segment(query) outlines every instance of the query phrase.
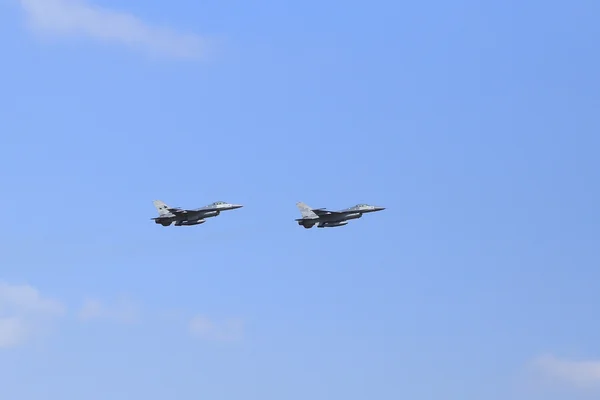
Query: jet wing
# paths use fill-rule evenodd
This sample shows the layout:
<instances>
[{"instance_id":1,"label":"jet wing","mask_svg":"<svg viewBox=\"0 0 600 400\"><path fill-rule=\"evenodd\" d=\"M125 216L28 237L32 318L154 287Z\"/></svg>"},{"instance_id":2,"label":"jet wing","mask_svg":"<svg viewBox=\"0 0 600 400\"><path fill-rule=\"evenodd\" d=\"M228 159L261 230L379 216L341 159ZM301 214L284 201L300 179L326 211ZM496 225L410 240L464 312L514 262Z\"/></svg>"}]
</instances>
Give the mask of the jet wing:
<instances>
[{"instance_id":1,"label":"jet wing","mask_svg":"<svg viewBox=\"0 0 600 400\"><path fill-rule=\"evenodd\" d=\"M359 212L359 211L351 209L342 210L338 211L331 211L323 209L314 209L313 212L319 216L326 215L336 215L353 214Z\"/></svg>"},{"instance_id":2,"label":"jet wing","mask_svg":"<svg viewBox=\"0 0 600 400\"><path fill-rule=\"evenodd\" d=\"M190 212L208 212L220 210L220 208L208 206L204 207L198 208L197 209L187 210Z\"/></svg>"},{"instance_id":3,"label":"jet wing","mask_svg":"<svg viewBox=\"0 0 600 400\"><path fill-rule=\"evenodd\" d=\"M215 211L219 211L222 209L221 208L213 206L204 206L206 207L202 207L194 209L184 209L186 210L179 208L169 208L169 211L175 214L193 214L209 212Z\"/></svg>"},{"instance_id":4,"label":"jet wing","mask_svg":"<svg viewBox=\"0 0 600 400\"><path fill-rule=\"evenodd\" d=\"M313 209L312 211L319 216L328 215L343 214L343 212L333 211L329 211L322 208L320 209Z\"/></svg>"}]
</instances>

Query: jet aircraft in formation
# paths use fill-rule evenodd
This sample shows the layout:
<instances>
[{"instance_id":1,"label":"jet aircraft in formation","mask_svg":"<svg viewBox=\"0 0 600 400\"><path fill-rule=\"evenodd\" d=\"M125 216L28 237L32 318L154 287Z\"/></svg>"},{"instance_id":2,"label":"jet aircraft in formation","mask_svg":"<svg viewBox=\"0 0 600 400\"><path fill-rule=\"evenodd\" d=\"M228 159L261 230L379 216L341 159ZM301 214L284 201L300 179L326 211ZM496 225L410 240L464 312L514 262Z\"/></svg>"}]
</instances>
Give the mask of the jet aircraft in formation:
<instances>
[{"instance_id":1,"label":"jet aircraft in formation","mask_svg":"<svg viewBox=\"0 0 600 400\"><path fill-rule=\"evenodd\" d=\"M349 220L361 218L363 214L385 210L385 208L366 204L361 204L338 211L329 211L323 208L313 209L301 201L296 204L301 213L302 218L296 219L297 223L307 229L311 228L316 224L318 228L337 227L347 225Z\"/></svg>"},{"instance_id":2,"label":"jet aircraft in formation","mask_svg":"<svg viewBox=\"0 0 600 400\"><path fill-rule=\"evenodd\" d=\"M151 219L157 224L165 226L169 226L174 222L176 226L185 226L198 225L206 222L204 218L214 217L218 216L222 211L237 209L243 207L242 205L229 203L218 201L206 206L195 209L183 209L176 207L170 207L162 201L154 199L153 203L158 212L159 216ZM309 229L316 225L318 228L333 227L337 227L347 225L349 220L361 218L363 214L385 210L385 208L366 204L361 204L345 209L337 211L329 211L323 208L313 209L302 202L297 202L297 206L301 213L302 218L296 220L300 226Z\"/></svg>"},{"instance_id":3,"label":"jet aircraft in formation","mask_svg":"<svg viewBox=\"0 0 600 400\"><path fill-rule=\"evenodd\" d=\"M206 222L204 218L214 217L218 216L223 211L237 209L243 207L242 205L234 204L218 201L203 207L195 209L183 209L176 207L170 207L162 201L158 200L154 200L153 203L158 212L159 216L155 218L152 218L156 224L160 224L164 226L170 226L174 221L176 226L185 226L198 225Z\"/></svg>"}]
</instances>

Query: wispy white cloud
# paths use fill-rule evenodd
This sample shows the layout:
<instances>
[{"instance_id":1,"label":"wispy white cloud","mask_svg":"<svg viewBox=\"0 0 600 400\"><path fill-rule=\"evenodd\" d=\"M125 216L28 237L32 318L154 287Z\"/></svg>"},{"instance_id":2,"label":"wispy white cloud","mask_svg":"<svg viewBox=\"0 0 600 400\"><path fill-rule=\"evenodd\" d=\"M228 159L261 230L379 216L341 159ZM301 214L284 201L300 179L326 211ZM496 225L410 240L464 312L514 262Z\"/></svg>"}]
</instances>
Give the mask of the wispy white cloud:
<instances>
[{"instance_id":1,"label":"wispy white cloud","mask_svg":"<svg viewBox=\"0 0 600 400\"><path fill-rule=\"evenodd\" d=\"M589 360L577 361L560 359L551 355L544 355L534 360L533 366L546 377L554 381L566 383L580 387L596 387L600 388L600 360Z\"/></svg>"},{"instance_id":2,"label":"wispy white cloud","mask_svg":"<svg viewBox=\"0 0 600 400\"><path fill-rule=\"evenodd\" d=\"M236 319L228 319L220 321L216 321L202 315L197 315L190 320L189 329L191 335L199 339L215 341L238 341L242 339L243 333L243 321Z\"/></svg>"},{"instance_id":3,"label":"wispy white cloud","mask_svg":"<svg viewBox=\"0 0 600 400\"><path fill-rule=\"evenodd\" d=\"M41 295L37 289L29 285L13 285L0 282L0 349L17 346L45 331L53 320L66 314L66 308L61 302ZM182 312L173 311L166 313L153 313L156 318L167 318L170 323L176 325L187 323L188 332L192 336L201 340L233 342L242 340L244 333L244 322L239 319L215 319L202 315L197 315L190 319L186 318ZM125 323L131 323L139 321L139 309L136 304L127 298L121 297L111 302L102 301L88 297L75 315L81 322L88 322L94 320L111 321Z\"/></svg>"},{"instance_id":4,"label":"wispy white cloud","mask_svg":"<svg viewBox=\"0 0 600 400\"><path fill-rule=\"evenodd\" d=\"M187 34L148 24L135 16L124 12L116 11L96 6L84 0L19 0L26 14L27 20L30 28L39 33L56 35L85 36L107 42L112 42L143 49L155 55L164 55L176 57L195 58L203 55L206 48L206 39L194 34Z\"/></svg>"},{"instance_id":5,"label":"wispy white cloud","mask_svg":"<svg viewBox=\"0 0 600 400\"><path fill-rule=\"evenodd\" d=\"M65 310L64 306L56 300L41 296L37 289L28 285L11 285L7 283L0 283L0 348L5 348L17 346L46 328L46 324L49 320L64 314Z\"/></svg>"},{"instance_id":6,"label":"wispy white cloud","mask_svg":"<svg viewBox=\"0 0 600 400\"><path fill-rule=\"evenodd\" d=\"M136 322L138 315L138 309L134 303L124 297L111 304L106 304L96 299L87 299L84 303L78 314L79 320L86 321L97 319L110 320L118 322L129 323Z\"/></svg>"}]
</instances>

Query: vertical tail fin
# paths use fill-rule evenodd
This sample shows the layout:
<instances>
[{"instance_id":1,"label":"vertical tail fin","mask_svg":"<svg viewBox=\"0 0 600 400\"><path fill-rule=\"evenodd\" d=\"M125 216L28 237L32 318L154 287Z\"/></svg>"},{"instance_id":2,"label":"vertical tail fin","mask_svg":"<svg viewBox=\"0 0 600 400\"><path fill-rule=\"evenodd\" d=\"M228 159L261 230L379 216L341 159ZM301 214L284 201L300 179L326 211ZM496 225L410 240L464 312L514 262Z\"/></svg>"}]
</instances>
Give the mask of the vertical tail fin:
<instances>
[{"instance_id":1,"label":"vertical tail fin","mask_svg":"<svg viewBox=\"0 0 600 400\"><path fill-rule=\"evenodd\" d=\"M169 206L162 201L158 200L154 200L153 203L160 216L170 214L169 207Z\"/></svg>"},{"instance_id":2,"label":"vertical tail fin","mask_svg":"<svg viewBox=\"0 0 600 400\"><path fill-rule=\"evenodd\" d=\"M302 217L303 218L318 218L317 214L313 212L311 208L309 206L302 202L298 202L296 205L299 210L300 210Z\"/></svg>"}]
</instances>

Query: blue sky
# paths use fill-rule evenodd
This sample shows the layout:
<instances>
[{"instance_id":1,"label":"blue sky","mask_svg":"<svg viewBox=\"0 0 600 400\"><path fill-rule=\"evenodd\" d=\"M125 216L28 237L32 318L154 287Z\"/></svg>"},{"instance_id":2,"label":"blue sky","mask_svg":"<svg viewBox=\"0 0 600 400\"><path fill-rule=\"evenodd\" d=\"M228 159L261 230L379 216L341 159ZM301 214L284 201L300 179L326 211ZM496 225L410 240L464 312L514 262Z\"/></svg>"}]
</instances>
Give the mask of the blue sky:
<instances>
[{"instance_id":1,"label":"blue sky","mask_svg":"<svg viewBox=\"0 0 600 400\"><path fill-rule=\"evenodd\" d=\"M3 49L0 99L3 229L0 262L0 379L3 397L22 400L55 399L315 399L580 400L599 398L600 364L598 305L599 148L600 64L597 48L599 3L590 1L420 2L365 2L170 1L96 0L92 3L57 0L5 0L0 3L0 45ZM198 207L220 199L246 206L194 227L167 229L152 223L154 198L179 207ZM297 202L334 209L365 202L388 207L339 229L303 229L295 224Z\"/></svg>"}]
</instances>

